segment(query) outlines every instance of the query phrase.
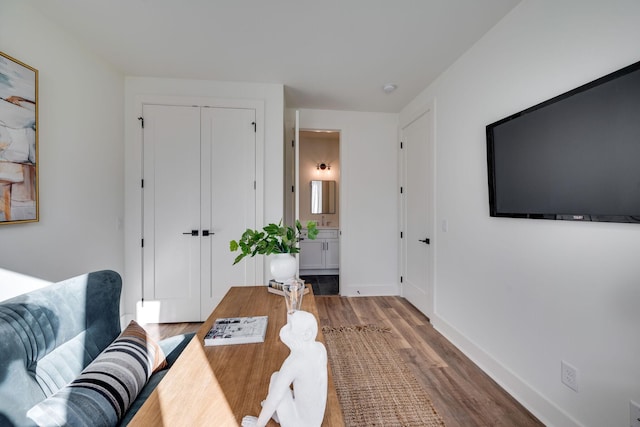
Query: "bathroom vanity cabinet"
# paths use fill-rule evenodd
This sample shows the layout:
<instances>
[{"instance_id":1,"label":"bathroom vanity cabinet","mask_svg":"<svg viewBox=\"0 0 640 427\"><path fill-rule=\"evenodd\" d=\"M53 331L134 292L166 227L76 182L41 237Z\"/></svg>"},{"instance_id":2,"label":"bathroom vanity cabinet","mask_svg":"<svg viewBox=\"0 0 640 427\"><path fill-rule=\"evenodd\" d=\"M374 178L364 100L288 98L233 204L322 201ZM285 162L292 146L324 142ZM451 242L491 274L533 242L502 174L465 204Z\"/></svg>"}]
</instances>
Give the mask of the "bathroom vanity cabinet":
<instances>
[{"instance_id":1,"label":"bathroom vanity cabinet","mask_svg":"<svg viewBox=\"0 0 640 427\"><path fill-rule=\"evenodd\" d=\"M300 275L308 275L312 274L321 275L338 274L339 270L339 229L320 228L316 239L312 240L308 239L306 229L301 233L299 263Z\"/></svg>"}]
</instances>

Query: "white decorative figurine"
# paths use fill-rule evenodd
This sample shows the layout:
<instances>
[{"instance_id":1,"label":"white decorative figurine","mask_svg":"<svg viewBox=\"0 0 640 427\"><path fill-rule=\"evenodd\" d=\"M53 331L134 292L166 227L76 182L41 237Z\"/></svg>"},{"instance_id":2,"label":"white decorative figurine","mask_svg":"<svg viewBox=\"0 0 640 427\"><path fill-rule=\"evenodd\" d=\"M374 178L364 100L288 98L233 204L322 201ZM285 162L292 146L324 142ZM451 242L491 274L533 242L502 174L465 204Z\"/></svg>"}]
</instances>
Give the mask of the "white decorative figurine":
<instances>
[{"instance_id":1,"label":"white decorative figurine","mask_svg":"<svg viewBox=\"0 0 640 427\"><path fill-rule=\"evenodd\" d=\"M315 317L310 313L303 311L297 311L289 316L288 323L281 328L280 335L281 341L291 349L290 355L285 359L279 371L274 372L271 377L267 398L262 403L262 408L259 417L245 416L242 421L242 427L264 427L271 417L283 427L310 427L321 426L325 411L327 395L327 353L323 344L316 341L318 327ZM293 390L289 387L293 384Z\"/></svg>"}]
</instances>

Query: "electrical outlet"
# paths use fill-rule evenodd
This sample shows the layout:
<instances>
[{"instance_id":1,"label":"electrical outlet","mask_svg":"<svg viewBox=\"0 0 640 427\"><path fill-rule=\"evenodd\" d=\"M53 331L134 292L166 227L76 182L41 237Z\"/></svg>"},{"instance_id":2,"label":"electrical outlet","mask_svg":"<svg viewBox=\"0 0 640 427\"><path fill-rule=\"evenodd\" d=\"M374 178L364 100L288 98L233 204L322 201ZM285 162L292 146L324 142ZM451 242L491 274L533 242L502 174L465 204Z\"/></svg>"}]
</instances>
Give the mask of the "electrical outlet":
<instances>
[{"instance_id":1,"label":"electrical outlet","mask_svg":"<svg viewBox=\"0 0 640 427\"><path fill-rule=\"evenodd\" d=\"M640 405L634 401L630 401L630 427L640 427Z\"/></svg>"},{"instance_id":2,"label":"electrical outlet","mask_svg":"<svg viewBox=\"0 0 640 427\"><path fill-rule=\"evenodd\" d=\"M565 361L561 361L561 379L562 383L576 392L578 392L578 370L574 367Z\"/></svg>"}]
</instances>

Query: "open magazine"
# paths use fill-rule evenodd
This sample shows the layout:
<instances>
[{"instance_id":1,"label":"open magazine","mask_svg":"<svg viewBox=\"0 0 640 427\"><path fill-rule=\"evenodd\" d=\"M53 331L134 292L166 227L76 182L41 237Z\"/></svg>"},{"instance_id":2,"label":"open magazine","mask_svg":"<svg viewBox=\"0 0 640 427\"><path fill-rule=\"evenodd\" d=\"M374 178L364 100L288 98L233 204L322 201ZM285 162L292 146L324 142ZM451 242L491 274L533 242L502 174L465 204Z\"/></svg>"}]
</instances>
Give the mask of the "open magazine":
<instances>
[{"instance_id":1,"label":"open magazine","mask_svg":"<svg viewBox=\"0 0 640 427\"><path fill-rule=\"evenodd\" d=\"M264 342L268 320L268 316L257 316L253 317L220 318L215 320L214 324L204 338L204 346L210 346Z\"/></svg>"}]
</instances>

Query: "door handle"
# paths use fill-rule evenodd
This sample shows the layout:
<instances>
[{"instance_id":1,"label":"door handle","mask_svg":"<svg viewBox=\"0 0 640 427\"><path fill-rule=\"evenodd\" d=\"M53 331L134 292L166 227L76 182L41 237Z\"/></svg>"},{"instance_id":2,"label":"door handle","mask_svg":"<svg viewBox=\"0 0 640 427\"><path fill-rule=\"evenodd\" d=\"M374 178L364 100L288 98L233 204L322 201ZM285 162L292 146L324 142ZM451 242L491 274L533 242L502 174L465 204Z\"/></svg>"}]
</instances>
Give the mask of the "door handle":
<instances>
[{"instance_id":1,"label":"door handle","mask_svg":"<svg viewBox=\"0 0 640 427\"><path fill-rule=\"evenodd\" d=\"M198 236L199 234L199 230L191 230L191 232L189 232L181 233L184 235Z\"/></svg>"},{"instance_id":2,"label":"door handle","mask_svg":"<svg viewBox=\"0 0 640 427\"><path fill-rule=\"evenodd\" d=\"M424 243L428 245L429 243L430 245L430 239L428 238L427 238L420 240L420 239L417 241Z\"/></svg>"},{"instance_id":3,"label":"door handle","mask_svg":"<svg viewBox=\"0 0 640 427\"><path fill-rule=\"evenodd\" d=\"M214 233L216 232L211 232L208 230L202 230L202 236L205 237L212 235L216 234Z\"/></svg>"}]
</instances>

